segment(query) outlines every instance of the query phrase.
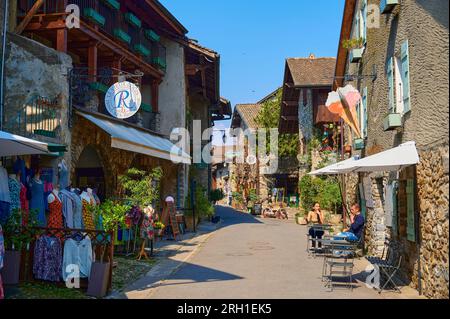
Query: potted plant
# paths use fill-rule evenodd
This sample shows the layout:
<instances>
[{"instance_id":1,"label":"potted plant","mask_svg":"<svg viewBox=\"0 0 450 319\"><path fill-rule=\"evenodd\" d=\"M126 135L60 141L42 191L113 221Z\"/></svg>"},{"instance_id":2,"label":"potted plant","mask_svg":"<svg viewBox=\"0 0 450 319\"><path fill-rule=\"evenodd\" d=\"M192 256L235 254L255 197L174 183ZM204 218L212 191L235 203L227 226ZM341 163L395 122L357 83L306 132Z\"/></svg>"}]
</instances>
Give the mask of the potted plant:
<instances>
[{"instance_id":1,"label":"potted plant","mask_svg":"<svg viewBox=\"0 0 450 319\"><path fill-rule=\"evenodd\" d=\"M355 63L359 62L362 58L363 50L364 46L364 42L363 38L358 38L356 39L352 39L344 40L342 44L343 48L348 49L349 51L349 56L351 63Z\"/></svg>"},{"instance_id":2,"label":"potted plant","mask_svg":"<svg viewBox=\"0 0 450 319\"><path fill-rule=\"evenodd\" d=\"M158 221L153 224L153 225L155 232L155 236L160 238L161 237L162 237L165 226L162 222Z\"/></svg>"},{"instance_id":3,"label":"potted plant","mask_svg":"<svg viewBox=\"0 0 450 319\"><path fill-rule=\"evenodd\" d=\"M20 209L14 209L4 228L5 250L4 263L4 267L1 272L4 285L15 285L19 284L20 278L21 252L29 247L29 245L35 237L35 233L32 229L37 225L37 212L33 211L27 212ZM26 223L29 228L25 231L21 224ZM23 221L23 216L28 216L27 221Z\"/></svg>"}]
</instances>

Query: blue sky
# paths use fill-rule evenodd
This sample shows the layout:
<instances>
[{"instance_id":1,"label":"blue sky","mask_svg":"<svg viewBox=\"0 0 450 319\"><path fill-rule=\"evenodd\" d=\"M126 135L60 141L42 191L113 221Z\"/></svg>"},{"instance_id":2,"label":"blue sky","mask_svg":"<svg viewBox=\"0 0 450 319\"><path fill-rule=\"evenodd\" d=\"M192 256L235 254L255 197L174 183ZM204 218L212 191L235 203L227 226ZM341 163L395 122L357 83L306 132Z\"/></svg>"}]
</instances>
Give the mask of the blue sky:
<instances>
[{"instance_id":1,"label":"blue sky","mask_svg":"<svg viewBox=\"0 0 450 319\"><path fill-rule=\"evenodd\" d=\"M188 36L199 41L200 44L216 51L221 55L221 95L231 101L233 107L241 103L254 103L282 85L286 57L307 57L312 52L318 57L336 57L345 0L184 0L160 0L189 31ZM216 127L229 127L229 121L217 122Z\"/></svg>"}]
</instances>

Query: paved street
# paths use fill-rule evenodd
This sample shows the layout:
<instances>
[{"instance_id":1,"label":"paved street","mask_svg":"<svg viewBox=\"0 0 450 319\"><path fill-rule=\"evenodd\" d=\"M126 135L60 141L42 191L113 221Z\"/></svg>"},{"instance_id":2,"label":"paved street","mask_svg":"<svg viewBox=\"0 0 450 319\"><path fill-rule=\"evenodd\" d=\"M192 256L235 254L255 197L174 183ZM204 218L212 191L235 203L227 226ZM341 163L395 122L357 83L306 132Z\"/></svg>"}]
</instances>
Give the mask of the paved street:
<instances>
[{"instance_id":1,"label":"paved street","mask_svg":"<svg viewBox=\"0 0 450 319\"><path fill-rule=\"evenodd\" d=\"M402 294L384 293L381 296L373 290L366 287L360 280L364 280L363 271L366 265L363 259L357 262L355 288L352 293L347 289L339 288L332 292L325 288L321 280L322 258L314 259L308 256L305 250L305 227L297 225L291 220L287 221L260 219L236 212L230 208L218 207L217 211L223 220L222 227L208 235L201 235L205 238L197 243L198 247L188 252L180 251L180 254L187 254L182 263L171 261L177 265L175 271L167 271L167 277L154 285L146 285L145 278L128 289L127 298L152 298L163 299L172 298L193 299L216 298L224 299L235 298L289 298L411 298L418 297L417 293L409 287L404 287Z\"/></svg>"}]
</instances>

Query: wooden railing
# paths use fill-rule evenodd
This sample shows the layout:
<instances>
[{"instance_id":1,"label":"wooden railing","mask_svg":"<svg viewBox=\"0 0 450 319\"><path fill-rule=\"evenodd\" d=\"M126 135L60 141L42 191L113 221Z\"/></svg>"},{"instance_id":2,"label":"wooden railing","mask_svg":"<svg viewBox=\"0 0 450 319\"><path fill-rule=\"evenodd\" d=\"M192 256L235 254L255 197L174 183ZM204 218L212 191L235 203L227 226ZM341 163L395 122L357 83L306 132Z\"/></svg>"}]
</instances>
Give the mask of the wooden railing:
<instances>
[{"instance_id":1,"label":"wooden railing","mask_svg":"<svg viewBox=\"0 0 450 319\"><path fill-rule=\"evenodd\" d=\"M81 17L83 21L98 28L98 30L117 41L126 46L128 50L138 55L147 63L151 64L164 72L166 68L166 48L158 41L152 41L145 36L145 30L150 29L144 20L141 28L130 25L125 19L125 12L111 8L102 1L98 0L72 0L68 1L60 0L46 0L36 14L45 15L61 13L65 13L65 3L77 5L80 9ZM36 0L18 0L18 15L25 16L33 6ZM92 9L102 17L104 18L104 25L97 24L88 18L86 9ZM118 29L122 30L125 34L131 37L131 41L128 43L118 38L117 33ZM143 54L141 50L136 50L137 45L141 45L150 51L150 55ZM132 12L139 18L139 12Z\"/></svg>"}]
</instances>

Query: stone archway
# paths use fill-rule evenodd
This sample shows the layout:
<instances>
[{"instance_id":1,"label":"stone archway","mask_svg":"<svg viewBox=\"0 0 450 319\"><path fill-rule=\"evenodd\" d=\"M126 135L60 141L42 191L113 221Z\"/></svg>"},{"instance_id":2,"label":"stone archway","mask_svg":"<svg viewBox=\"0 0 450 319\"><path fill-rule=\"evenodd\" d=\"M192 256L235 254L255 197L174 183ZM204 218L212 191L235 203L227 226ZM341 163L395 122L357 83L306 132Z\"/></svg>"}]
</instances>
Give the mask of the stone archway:
<instances>
[{"instance_id":1,"label":"stone archway","mask_svg":"<svg viewBox=\"0 0 450 319\"><path fill-rule=\"evenodd\" d=\"M89 187L93 189L96 189L97 193L101 200L105 199L107 195L107 190L104 161L102 159L96 147L92 145L87 145L82 151L74 167L75 171L73 182L76 187L81 188Z\"/></svg>"}]
</instances>

